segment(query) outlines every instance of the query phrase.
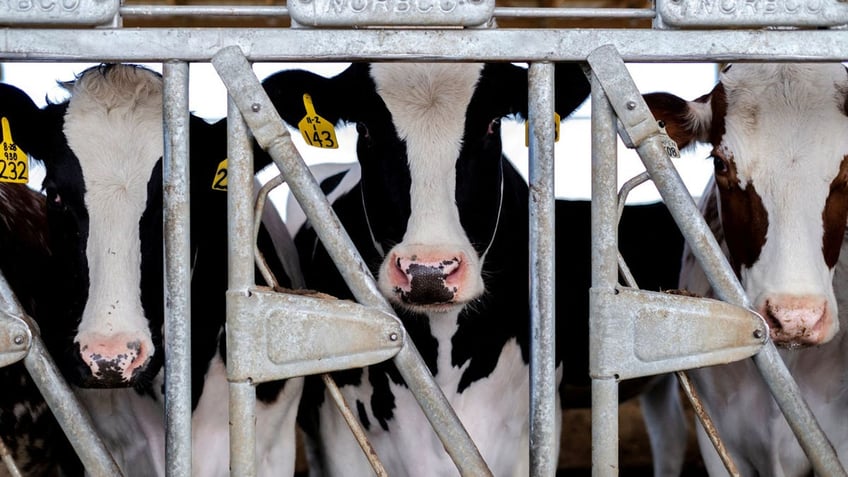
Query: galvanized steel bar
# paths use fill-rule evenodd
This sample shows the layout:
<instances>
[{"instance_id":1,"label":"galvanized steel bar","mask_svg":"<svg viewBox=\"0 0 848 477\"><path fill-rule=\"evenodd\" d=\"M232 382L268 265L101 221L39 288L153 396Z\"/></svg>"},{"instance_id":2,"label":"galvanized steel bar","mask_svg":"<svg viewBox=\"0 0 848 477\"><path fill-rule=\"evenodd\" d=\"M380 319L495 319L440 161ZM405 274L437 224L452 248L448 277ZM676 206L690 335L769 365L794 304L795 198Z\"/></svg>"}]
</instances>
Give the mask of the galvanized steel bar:
<instances>
[{"instance_id":1,"label":"galvanized steel bar","mask_svg":"<svg viewBox=\"0 0 848 477\"><path fill-rule=\"evenodd\" d=\"M166 287L166 303L164 333L166 358L165 367L166 396L165 403L166 443L166 476L191 476L191 317L190 276L191 267L189 211L189 159L188 64L183 62L169 61L163 64L164 98L163 104L165 137L163 166Z\"/></svg>"},{"instance_id":2,"label":"galvanized steel bar","mask_svg":"<svg viewBox=\"0 0 848 477\"><path fill-rule=\"evenodd\" d=\"M95 476L121 476L121 472L98 434L94 429L91 419L61 375L39 336L34 333L30 352L23 361L27 370L65 433L88 473Z\"/></svg>"},{"instance_id":3,"label":"galvanized steel bar","mask_svg":"<svg viewBox=\"0 0 848 477\"><path fill-rule=\"evenodd\" d=\"M288 17L288 10L285 6L263 5L122 5L119 10L120 15L125 18L156 18L174 16L226 17Z\"/></svg>"},{"instance_id":4,"label":"galvanized steel bar","mask_svg":"<svg viewBox=\"0 0 848 477\"><path fill-rule=\"evenodd\" d=\"M603 339L613 325L600 311L595 294L614 294L617 281L617 258L618 254L617 235L618 212L617 207L617 152L616 117L598 80L593 73L590 77L592 89L592 196L591 219L592 241L592 293L590 297L590 371L595 369ZM592 373L592 476L618 476L618 384L616 376L599 376Z\"/></svg>"},{"instance_id":5,"label":"galvanized steel bar","mask_svg":"<svg viewBox=\"0 0 848 477\"><path fill-rule=\"evenodd\" d=\"M583 61L600 45L613 45L625 61L655 62L752 61L841 61L845 59L848 29L830 30L773 30L693 31L634 29L411 29L385 30L361 29L322 29L318 30L271 28L262 29L174 28L95 29L89 30L0 28L0 59L12 60L67 61L112 61L157 62L165 58L205 62L224 45L237 45L250 61L308 61L313 62L366 61L508 61L525 62L548 61Z\"/></svg>"},{"instance_id":6,"label":"galvanized steel bar","mask_svg":"<svg viewBox=\"0 0 848 477\"><path fill-rule=\"evenodd\" d=\"M229 292L250 296L250 289L254 286L253 225L253 165L252 142L247 128L234 100L228 96L227 130L228 134L228 193L229 281L228 286ZM256 413L256 394L254 384L249 382L230 382L230 469L233 475L251 477L257 474L255 453L256 435L255 423ZM246 353L241 348L255 345L231 338L233 332L241 318L233 304L227 299L227 357L229 363L238 363Z\"/></svg>"},{"instance_id":7,"label":"galvanized steel bar","mask_svg":"<svg viewBox=\"0 0 848 477\"><path fill-rule=\"evenodd\" d=\"M379 292L373 277L336 216L317 182L297 152L279 116L250 68L246 58L238 47L228 47L215 54L212 62L251 128L257 141L267 150L291 187L292 192L303 208L357 300L361 303L394 314L389 304ZM454 462L463 475L484 476L491 474L478 450L441 391L435 383L430 372L410 340L404 338L404 345L395 358L395 364Z\"/></svg>"},{"instance_id":8,"label":"galvanized steel bar","mask_svg":"<svg viewBox=\"0 0 848 477\"><path fill-rule=\"evenodd\" d=\"M258 238L262 223L262 219L270 192L285 182L282 176L278 174L262 186L258 192L254 207L253 230L253 239L254 261L262 276L268 286L275 288L279 287L279 283L268 265L263 253L259 248L258 243ZM287 232L282 239L286 241L286 247L290 252L286 254L286 258L292 257L291 261L281 258L284 269L292 281L292 288L303 288L303 285L299 279L302 275L299 268L299 263L296 250L290 236ZM297 266L296 270L292 270L292 266ZM297 279L298 283L294 283Z\"/></svg>"},{"instance_id":9,"label":"galvanized steel bar","mask_svg":"<svg viewBox=\"0 0 848 477\"><path fill-rule=\"evenodd\" d=\"M639 9L629 8L578 8L514 7L496 7L493 14L497 18L537 18L570 20L585 19L652 19L656 17L656 11L648 8Z\"/></svg>"},{"instance_id":10,"label":"galvanized steel bar","mask_svg":"<svg viewBox=\"0 0 848 477\"><path fill-rule=\"evenodd\" d=\"M4 464L10 477L22 477L21 473L6 445L0 439L0 459Z\"/></svg>"},{"instance_id":11,"label":"galvanized steel bar","mask_svg":"<svg viewBox=\"0 0 848 477\"><path fill-rule=\"evenodd\" d=\"M529 68L528 76L529 168L529 211L531 316L530 397L530 476L555 476L557 466L556 451L558 442L556 412L555 313L555 265L554 124L554 65L550 63L532 63Z\"/></svg>"}]
</instances>

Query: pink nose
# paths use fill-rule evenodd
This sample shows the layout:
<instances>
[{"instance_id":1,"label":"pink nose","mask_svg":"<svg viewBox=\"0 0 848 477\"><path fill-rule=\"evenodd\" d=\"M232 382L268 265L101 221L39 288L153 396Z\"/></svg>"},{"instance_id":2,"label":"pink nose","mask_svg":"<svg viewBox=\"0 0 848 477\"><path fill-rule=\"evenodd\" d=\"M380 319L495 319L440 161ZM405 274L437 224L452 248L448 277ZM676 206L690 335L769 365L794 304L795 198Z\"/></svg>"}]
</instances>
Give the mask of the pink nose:
<instances>
[{"instance_id":1,"label":"pink nose","mask_svg":"<svg viewBox=\"0 0 848 477\"><path fill-rule=\"evenodd\" d=\"M831 333L832 321L826 299L820 296L790 295L773 295L766 300L760 312L769 325L771 337L775 344L790 347L814 345L823 343Z\"/></svg>"},{"instance_id":2,"label":"pink nose","mask_svg":"<svg viewBox=\"0 0 848 477\"><path fill-rule=\"evenodd\" d=\"M418 305L441 304L453 303L462 286L462 282L465 278L466 266L462 254L448 257L425 257L421 255L402 256L393 254L391 258L393 265L390 269L390 283L394 292L405 303Z\"/></svg>"},{"instance_id":3,"label":"pink nose","mask_svg":"<svg viewBox=\"0 0 848 477\"><path fill-rule=\"evenodd\" d=\"M151 346L143 339L136 335L127 333L120 333L109 336L93 333L79 337L79 351L83 361L89 368L95 385L106 387L117 387L131 385L135 374L145 368L150 359Z\"/></svg>"}]
</instances>

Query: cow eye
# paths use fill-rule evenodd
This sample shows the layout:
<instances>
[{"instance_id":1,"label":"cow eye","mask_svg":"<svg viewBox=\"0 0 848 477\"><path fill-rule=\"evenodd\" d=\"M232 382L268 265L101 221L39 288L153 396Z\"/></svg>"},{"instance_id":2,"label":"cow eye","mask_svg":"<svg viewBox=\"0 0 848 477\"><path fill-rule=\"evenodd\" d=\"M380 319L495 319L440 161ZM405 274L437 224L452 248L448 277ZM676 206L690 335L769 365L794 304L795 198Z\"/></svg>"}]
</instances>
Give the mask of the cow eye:
<instances>
[{"instance_id":1,"label":"cow eye","mask_svg":"<svg viewBox=\"0 0 848 477\"><path fill-rule=\"evenodd\" d=\"M501 120L500 118L494 118L489 124L487 130L487 135L491 135L494 134L499 133L500 130Z\"/></svg>"},{"instance_id":2,"label":"cow eye","mask_svg":"<svg viewBox=\"0 0 848 477\"><path fill-rule=\"evenodd\" d=\"M368 128L365 124L361 122L357 122L356 125L356 129L358 134L360 138L370 140L370 133Z\"/></svg>"},{"instance_id":3,"label":"cow eye","mask_svg":"<svg viewBox=\"0 0 848 477\"><path fill-rule=\"evenodd\" d=\"M726 174L729 170L728 164L726 160L717 155L713 154L712 157L714 165L714 169L716 174Z\"/></svg>"}]
</instances>

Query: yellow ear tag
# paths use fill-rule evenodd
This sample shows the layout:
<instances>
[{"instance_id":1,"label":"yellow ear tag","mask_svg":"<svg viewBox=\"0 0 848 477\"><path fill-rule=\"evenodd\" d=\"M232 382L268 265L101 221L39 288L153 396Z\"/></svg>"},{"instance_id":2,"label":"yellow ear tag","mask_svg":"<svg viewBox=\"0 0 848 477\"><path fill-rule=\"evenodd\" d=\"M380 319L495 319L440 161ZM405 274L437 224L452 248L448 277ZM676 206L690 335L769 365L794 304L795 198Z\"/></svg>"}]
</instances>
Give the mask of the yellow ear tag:
<instances>
[{"instance_id":1,"label":"yellow ear tag","mask_svg":"<svg viewBox=\"0 0 848 477\"><path fill-rule=\"evenodd\" d=\"M337 149L338 145L334 128L332 124L317 114L314 108L310 94L303 94L303 101L306 111L306 116L298 123L298 127L307 144L314 147L320 148Z\"/></svg>"},{"instance_id":2,"label":"yellow ear tag","mask_svg":"<svg viewBox=\"0 0 848 477\"><path fill-rule=\"evenodd\" d=\"M211 188L218 191L227 191L228 158L226 158L220 162L217 168L213 181Z\"/></svg>"},{"instance_id":3,"label":"yellow ear tag","mask_svg":"<svg viewBox=\"0 0 848 477\"><path fill-rule=\"evenodd\" d=\"M560 123L561 119L558 113L554 112L555 132L555 142L559 142L560 130ZM529 147L529 122L525 122L525 147Z\"/></svg>"},{"instance_id":4,"label":"yellow ear tag","mask_svg":"<svg viewBox=\"0 0 848 477\"><path fill-rule=\"evenodd\" d=\"M29 169L28 155L14 143L11 134L9 120L5 117L0 118L0 126L2 126L2 148L3 154L0 158L0 182L23 183L28 183Z\"/></svg>"}]
</instances>

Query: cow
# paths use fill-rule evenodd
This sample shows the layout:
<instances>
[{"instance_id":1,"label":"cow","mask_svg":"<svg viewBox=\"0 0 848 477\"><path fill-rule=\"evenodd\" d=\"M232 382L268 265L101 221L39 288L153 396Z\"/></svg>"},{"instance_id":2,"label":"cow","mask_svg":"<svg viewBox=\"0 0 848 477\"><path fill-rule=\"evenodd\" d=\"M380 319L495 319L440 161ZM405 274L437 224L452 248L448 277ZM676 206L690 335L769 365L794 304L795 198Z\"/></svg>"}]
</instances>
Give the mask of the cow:
<instances>
[{"instance_id":1,"label":"cow","mask_svg":"<svg viewBox=\"0 0 848 477\"><path fill-rule=\"evenodd\" d=\"M737 64L725 66L713 91L691 102L666 93L652 93L644 97L657 119L664 122L671 137L682 147L698 142L712 145L711 158L715 166L714 178L703 195L701 207L725 248L730 262L755 310L767 321L771 337L816 418L835 447L844 465L848 460L848 394L846 390L845 286L846 272L845 240L848 200L848 71L840 64ZM797 476L813 474L811 466L750 359L732 364L689 371L697 389L741 475L774 475ZM681 287L705 297L713 294L700 267L687 252L681 274ZM711 476L727 473L702 429L698 430L699 444ZM667 443L660 442L654 447L662 449Z\"/></svg>"},{"instance_id":2,"label":"cow","mask_svg":"<svg viewBox=\"0 0 848 477\"><path fill-rule=\"evenodd\" d=\"M163 81L159 73L134 65L105 64L87 69L66 85L70 99L38 109L33 105L21 111L22 127L40 133L25 149L44 163L46 171L44 182L50 245L62 298L54 319L60 324L57 360L68 380L75 385L92 418L125 475L164 475L164 424L162 388L164 291L163 274ZM194 475L229 475L228 407L223 330L226 309L227 269L226 193L212 189L219 163L226 157L226 122L211 124L193 116L190 120L191 156L191 287L194 298L191 303L193 463ZM257 464L264 474L292 474L294 470L295 416L302 383L301 378L259 386Z\"/></svg>"},{"instance_id":3,"label":"cow","mask_svg":"<svg viewBox=\"0 0 848 477\"><path fill-rule=\"evenodd\" d=\"M26 314L33 318L40 328L49 334L52 326L45 311L53 297L50 282L50 251L47 244L44 196L23 184L1 182L0 187L0 269ZM30 476L51 475L82 475L82 467L80 462L38 389L22 363L15 363L0 369L0 431L0 438L22 475ZM4 110L0 115L15 124L13 113ZM4 472L4 466L0 466L0 475L9 475ZM4 106L16 104L11 98Z\"/></svg>"},{"instance_id":4,"label":"cow","mask_svg":"<svg viewBox=\"0 0 848 477\"><path fill-rule=\"evenodd\" d=\"M500 122L507 117L527 118L527 69L508 64L354 64L331 79L304 71L283 71L269 77L262 84L284 121L294 128L307 114L304 97L308 95L314 113L333 126L352 122L358 131L356 166L321 179L320 185L334 199L333 208L377 281L378 288L394 308L435 379L495 475L526 475L529 471L529 280L528 185L502 153ZM456 475L456 470L391 361L366 368L333 373L390 475ZM588 202L558 202L557 276L564 276L572 266L582 281L574 290L557 280L557 374L575 377L561 380L559 400L564 405L563 392L570 383L588 384L588 291L590 279ZM370 467L319 383L308 378L301 405L300 421L310 444L310 469L317 475L367 475ZM307 287L343 298L353 298L311 226L307 223L295 236ZM557 64L555 110L564 118L586 99L590 88L582 70L574 64ZM677 230L664 207L650 206L644 210ZM674 288L680 265L673 264L664 286ZM682 251L682 240L668 233L665 245ZM579 361L562 366L565 350ZM579 251L565 254L573 244ZM568 233L574 223L578 233Z\"/></svg>"}]
</instances>

